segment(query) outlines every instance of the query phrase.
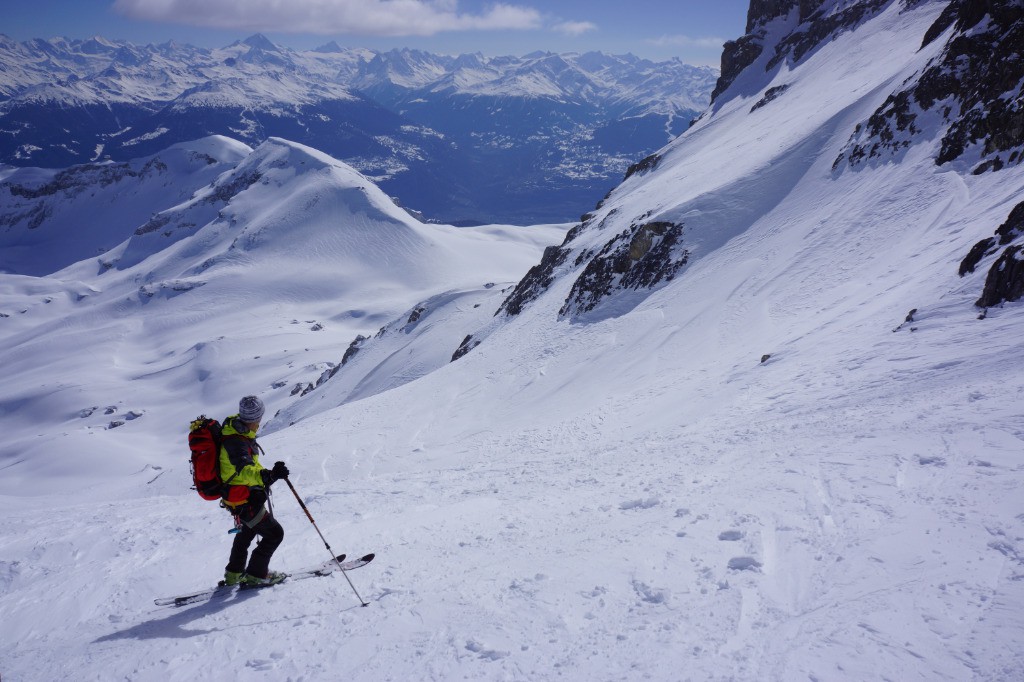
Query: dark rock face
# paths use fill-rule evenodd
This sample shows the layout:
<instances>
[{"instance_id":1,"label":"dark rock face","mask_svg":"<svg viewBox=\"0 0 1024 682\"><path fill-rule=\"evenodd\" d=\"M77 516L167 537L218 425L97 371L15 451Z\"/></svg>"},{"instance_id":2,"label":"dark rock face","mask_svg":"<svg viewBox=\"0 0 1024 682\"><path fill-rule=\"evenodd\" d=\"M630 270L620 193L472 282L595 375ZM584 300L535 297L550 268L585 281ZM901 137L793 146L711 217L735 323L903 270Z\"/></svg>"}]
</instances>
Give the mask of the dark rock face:
<instances>
[{"instance_id":1,"label":"dark rock face","mask_svg":"<svg viewBox=\"0 0 1024 682\"><path fill-rule=\"evenodd\" d=\"M993 236L980 241L974 245L971 250L961 263L959 269L959 275L962 277L967 274L974 272L981 260L995 251L996 240Z\"/></svg>"},{"instance_id":2,"label":"dark rock face","mask_svg":"<svg viewBox=\"0 0 1024 682\"><path fill-rule=\"evenodd\" d=\"M1024 295L1024 244L1021 238L1024 234L1024 202L1020 202L1012 209L1006 221L997 228L995 236L979 241L961 263L959 271L961 276L973 272L983 259L995 253L1000 246L1007 246L995 261L989 270L981 297L974 303L979 307L985 308L997 305L1006 301L1017 301Z\"/></svg>"},{"instance_id":3,"label":"dark rock face","mask_svg":"<svg viewBox=\"0 0 1024 682\"><path fill-rule=\"evenodd\" d=\"M340 370L341 366L328 363L328 369L324 370L315 383L309 382L304 386L300 383L295 386L291 392L291 396L299 395L300 397L305 396L317 389L336 374Z\"/></svg>"},{"instance_id":4,"label":"dark rock face","mask_svg":"<svg viewBox=\"0 0 1024 682\"><path fill-rule=\"evenodd\" d=\"M335 369L335 372L352 359L359 351L361 347L368 338L362 335L357 335L357 337L352 341L344 354L340 363Z\"/></svg>"},{"instance_id":5,"label":"dark rock face","mask_svg":"<svg viewBox=\"0 0 1024 682\"><path fill-rule=\"evenodd\" d=\"M1017 244L1007 247L993 265L988 274L982 295L975 304L979 307L989 307L997 305L1005 301L1018 301L1024 294L1024 244Z\"/></svg>"},{"instance_id":6,"label":"dark rock face","mask_svg":"<svg viewBox=\"0 0 1024 682\"><path fill-rule=\"evenodd\" d=\"M804 5L819 5L822 0L751 0L748 10L746 29L748 33L776 18L788 15L793 9L800 8L802 14L806 11Z\"/></svg>"},{"instance_id":7,"label":"dark rock face","mask_svg":"<svg viewBox=\"0 0 1024 682\"><path fill-rule=\"evenodd\" d=\"M238 194L260 181L262 174L256 170L250 170L250 171L238 174L234 176L228 181L217 185L212 193L204 199L204 203L227 203Z\"/></svg>"},{"instance_id":8,"label":"dark rock face","mask_svg":"<svg viewBox=\"0 0 1024 682\"><path fill-rule=\"evenodd\" d=\"M532 268L494 314L518 315L527 305L541 296L559 276L567 276L569 272L583 268L559 312L560 316L577 316L596 309L602 302L618 293L629 291L651 290L661 284L672 280L689 259L690 252L680 246L684 225L666 221L649 221L649 215L637 220L599 249L574 249L569 245L585 231L592 228L599 230L619 213L613 209L595 227L591 214L585 215L582 223L570 230L561 246L547 247L540 264ZM459 358L474 346L456 351ZM570 263L568 258L575 251L579 251ZM463 346L471 344L468 337Z\"/></svg>"},{"instance_id":9,"label":"dark rock face","mask_svg":"<svg viewBox=\"0 0 1024 682\"><path fill-rule=\"evenodd\" d=\"M1021 81L1024 76L1024 6L1011 0L961 0L953 3L960 11L955 27L959 34L949 43L943 64L945 70L929 69L921 83L923 105L950 98L959 106L960 116L954 119L945 137L936 164L941 165L960 157L970 145L977 143L983 146L983 162L976 167L975 172L1001 169L1005 157L999 153L1013 150L1008 159L1011 164L1019 160L1020 148L1024 143L1024 111L1022 107Z\"/></svg>"},{"instance_id":10,"label":"dark rock face","mask_svg":"<svg viewBox=\"0 0 1024 682\"><path fill-rule=\"evenodd\" d=\"M765 72L770 71L787 59L797 63L813 50L841 32L852 30L890 4L891 0L860 0L842 3L837 8L837 3L830 0L752 0L747 17L746 35L724 45L719 79L712 94L712 103L735 81L739 74L759 60L767 48L773 50L765 65ZM769 23L790 16L794 22L789 33L773 46L764 44L768 34L766 28Z\"/></svg>"},{"instance_id":11,"label":"dark rock face","mask_svg":"<svg viewBox=\"0 0 1024 682\"><path fill-rule=\"evenodd\" d=\"M414 308L407 320L406 325L403 329L407 334L416 324L427 310L422 304Z\"/></svg>"},{"instance_id":12,"label":"dark rock face","mask_svg":"<svg viewBox=\"0 0 1024 682\"><path fill-rule=\"evenodd\" d=\"M798 62L811 51L839 33L852 30L889 4L891 0L864 0L850 5L836 12L829 12L825 0L801 0L799 17L800 29L789 34L776 45L775 53L768 63L766 69L771 70L789 56L793 62Z\"/></svg>"},{"instance_id":13,"label":"dark rock face","mask_svg":"<svg viewBox=\"0 0 1024 682\"><path fill-rule=\"evenodd\" d=\"M535 300L548 289L555 278L555 270L564 263L571 250L564 246L570 241L568 234L562 247L550 246L545 249L541 262L537 265L531 268L509 296L500 306L496 314L504 313L510 316L514 316L520 314L526 305Z\"/></svg>"},{"instance_id":14,"label":"dark rock face","mask_svg":"<svg viewBox=\"0 0 1024 682\"><path fill-rule=\"evenodd\" d=\"M748 34L736 40L725 43L721 62L720 76L712 93L712 102L716 101L719 95L725 92L741 72L753 64L762 54L764 48L763 41L765 33L761 31L755 34Z\"/></svg>"},{"instance_id":15,"label":"dark rock face","mask_svg":"<svg viewBox=\"0 0 1024 682\"><path fill-rule=\"evenodd\" d=\"M789 88L789 84L786 84L770 88L766 91L764 96L750 108L751 113L765 106L775 100Z\"/></svg>"},{"instance_id":16,"label":"dark rock face","mask_svg":"<svg viewBox=\"0 0 1024 682\"><path fill-rule=\"evenodd\" d=\"M869 159L896 153L911 143L909 138L921 132L917 112L937 112L947 126L935 163L942 165L964 157L977 155L978 161L972 161L974 174L1000 170L1008 164L1018 164L1024 154L1024 97L1021 92L1024 79L1024 5L1017 0L953 0L925 35L922 46L928 46L952 27L953 33L940 56L933 60L919 78L905 89L890 96L868 121L858 126L850 142L837 159L835 169L846 163L853 167Z\"/></svg>"},{"instance_id":17,"label":"dark rock face","mask_svg":"<svg viewBox=\"0 0 1024 682\"><path fill-rule=\"evenodd\" d=\"M618 291L651 289L661 283L670 281L689 259L689 251L678 247L684 230L682 224L660 221L635 224L612 239L590 261L574 284L559 315L579 315L593 310L603 301Z\"/></svg>"},{"instance_id":18,"label":"dark rock face","mask_svg":"<svg viewBox=\"0 0 1024 682\"><path fill-rule=\"evenodd\" d=\"M1014 207L1007 219L996 231L1001 245L1006 245L1024 235L1024 201Z\"/></svg>"},{"instance_id":19,"label":"dark rock face","mask_svg":"<svg viewBox=\"0 0 1024 682\"><path fill-rule=\"evenodd\" d=\"M721 61L720 76L712 93L712 103L732 84L741 72L753 64L761 55L764 49L765 25L774 19L786 16L801 4L800 0L751 0L748 11L745 36L725 43Z\"/></svg>"},{"instance_id":20,"label":"dark rock face","mask_svg":"<svg viewBox=\"0 0 1024 682\"><path fill-rule=\"evenodd\" d=\"M956 21L959 3L952 2L945 8L940 16L927 31L922 42L922 48L927 46L940 36L943 33Z\"/></svg>"},{"instance_id":21,"label":"dark rock face","mask_svg":"<svg viewBox=\"0 0 1024 682\"><path fill-rule=\"evenodd\" d=\"M136 178L167 170L166 163L154 157L139 170L134 169L129 163L107 164L85 164L71 167L58 172L50 182L37 187L27 187L15 184L6 185L11 194L28 199L36 199L61 193L73 196L97 186L104 187L121 181L126 178Z\"/></svg>"},{"instance_id":22,"label":"dark rock face","mask_svg":"<svg viewBox=\"0 0 1024 682\"><path fill-rule=\"evenodd\" d=\"M463 357L480 344L480 340L474 340L473 335L467 335L456 351L452 354L451 363Z\"/></svg>"},{"instance_id":23,"label":"dark rock face","mask_svg":"<svg viewBox=\"0 0 1024 682\"><path fill-rule=\"evenodd\" d=\"M917 126L915 117L911 112L911 94L905 91L889 96L879 109L864 123L857 125L853 135L853 139L866 139L864 143L850 144L833 165L834 170L839 168L844 159L853 167L865 160L880 156L886 151L893 154L910 146L912 136L922 132Z\"/></svg>"},{"instance_id":24,"label":"dark rock face","mask_svg":"<svg viewBox=\"0 0 1024 682\"><path fill-rule=\"evenodd\" d=\"M637 174L642 175L657 168L662 158L659 154L653 154L636 163L629 166L626 172L623 181Z\"/></svg>"}]
</instances>

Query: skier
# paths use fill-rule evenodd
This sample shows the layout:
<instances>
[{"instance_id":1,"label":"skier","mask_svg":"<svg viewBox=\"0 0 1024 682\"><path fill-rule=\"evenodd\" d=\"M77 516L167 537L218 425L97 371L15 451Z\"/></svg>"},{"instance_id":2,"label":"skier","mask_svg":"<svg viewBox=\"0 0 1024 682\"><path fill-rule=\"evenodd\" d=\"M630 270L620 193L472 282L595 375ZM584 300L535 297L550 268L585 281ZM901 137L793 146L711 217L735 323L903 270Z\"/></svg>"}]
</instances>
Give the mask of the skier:
<instances>
[{"instance_id":1,"label":"skier","mask_svg":"<svg viewBox=\"0 0 1024 682\"><path fill-rule=\"evenodd\" d=\"M236 531L223 581L228 585L244 584L257 586L274 584L284 579L285 574L268 570L270 559L283 540L284 530L273 516L268 500L268 493L273 482L288 477L289 471L284 462L277 461L271 470L264 468L258 459L262 450L255 440L265 409L263 402L257 396L245 396L240 401L238 414L223 420L223 439L219 457L221 477L230 488L222 505L234 515ZM250 558L248 549L257 535L260 539Z\"/></svg>"}]
</instances>

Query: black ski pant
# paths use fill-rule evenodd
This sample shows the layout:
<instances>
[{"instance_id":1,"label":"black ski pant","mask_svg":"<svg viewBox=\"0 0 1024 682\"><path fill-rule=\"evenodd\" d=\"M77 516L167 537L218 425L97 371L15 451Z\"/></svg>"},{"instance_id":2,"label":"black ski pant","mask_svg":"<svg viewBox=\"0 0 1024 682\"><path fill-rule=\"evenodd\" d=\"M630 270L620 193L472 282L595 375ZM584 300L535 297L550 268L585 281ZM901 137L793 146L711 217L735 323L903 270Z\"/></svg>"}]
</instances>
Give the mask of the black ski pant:
<instances>
[{"instance_id":1,"label":"black ski pant","mask_svg":"<svg viewBox=\"0 0 1024 682\"><path fill-rule=\"evenodd\" d=\"M269 570L269 563L273 554L284 539L284 530L268 510L265 516L257 523L251 527L243 523L240 531L235 536L226 570L230 572L244 572L257 577L267 577ZM246 561L250 544L257 535L260 539L246 565Z\"/></svg>"}]
</instances>

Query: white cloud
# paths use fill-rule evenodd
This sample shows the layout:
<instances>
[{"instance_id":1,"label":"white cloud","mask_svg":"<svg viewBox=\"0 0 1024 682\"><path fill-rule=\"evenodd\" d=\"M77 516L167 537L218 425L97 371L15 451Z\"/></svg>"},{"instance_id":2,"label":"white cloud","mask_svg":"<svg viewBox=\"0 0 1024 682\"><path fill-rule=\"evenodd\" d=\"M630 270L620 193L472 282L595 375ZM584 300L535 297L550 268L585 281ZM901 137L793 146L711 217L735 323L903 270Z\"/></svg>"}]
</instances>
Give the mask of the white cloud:
<instances>
[{"instance_id":1,"label":"white cloud","mask_svg":"<svg viewBox=\"0 0 1024 682\"><path fill-rule=\"evenodd\" d=\"M696 38L683 35L665 35L658 38L648 39L644 42L659 47L689 47L704 48L721 49L726 41L726 39L715 37L708 37Z\"/></svg>"},{"instance_id":2,"label":"white cloud","mask_svg":"<svg viewBox=\"0 0 1024 682\"><path fill-rule=\"evenodd\" d=\"M575 36L581 35L584 33L598 29L597 25L591 22L585 21L568 21L558 24L553 27L554 30L568 35Z\"/></svg>"},{"instance_id":3,"label":"white cloud","mask_svg":"<svg viewBox=\"0 0 1024 682\"><path fill-rule=\"evenodd\" d=\"M514 29L536 29L542 26L541 14L533 8L497 3L481 14L460 13L457 0L116 0L114 10L131 18L150 21L179 23L213 28L322 34L353 34L387 36L427 36L448 31Z\"/></svg>"}]
</instances>

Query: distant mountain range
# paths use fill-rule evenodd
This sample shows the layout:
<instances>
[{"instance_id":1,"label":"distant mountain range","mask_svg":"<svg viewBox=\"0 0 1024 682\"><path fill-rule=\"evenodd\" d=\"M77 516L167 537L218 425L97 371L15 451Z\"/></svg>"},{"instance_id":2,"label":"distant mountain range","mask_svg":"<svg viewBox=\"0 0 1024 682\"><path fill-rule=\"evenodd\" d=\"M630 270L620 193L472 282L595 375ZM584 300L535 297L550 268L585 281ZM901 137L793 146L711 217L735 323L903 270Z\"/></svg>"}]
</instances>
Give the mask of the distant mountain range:
<instances>
[{"instance_id":1,"label":"distant mountain range","mask_svg":"<svg viewBox=\"0 0 1024 682\"><path fill-rule=\"evenodd\" d=\"M258 34L218 50L173 43L141 46L102 38L17 41L0 35L0 163L55 168L105 160L123 161L152 155L174 144L221 134L255 146L274 135L311 145L353 165L405 205L429 219L459 224L482 222L563 222L578 218L578 206L592 205L620 180L628 167L680 134L708 104L719 70L675 61L653 62L630 55L534 53L523 57L444 56L413 50L374 51L340 48L335 42L304 53L284 48Z\"/></svg>"}]
</instances>

